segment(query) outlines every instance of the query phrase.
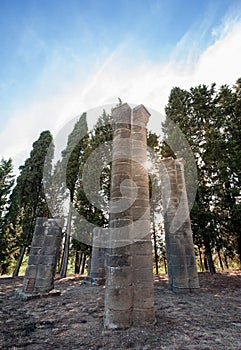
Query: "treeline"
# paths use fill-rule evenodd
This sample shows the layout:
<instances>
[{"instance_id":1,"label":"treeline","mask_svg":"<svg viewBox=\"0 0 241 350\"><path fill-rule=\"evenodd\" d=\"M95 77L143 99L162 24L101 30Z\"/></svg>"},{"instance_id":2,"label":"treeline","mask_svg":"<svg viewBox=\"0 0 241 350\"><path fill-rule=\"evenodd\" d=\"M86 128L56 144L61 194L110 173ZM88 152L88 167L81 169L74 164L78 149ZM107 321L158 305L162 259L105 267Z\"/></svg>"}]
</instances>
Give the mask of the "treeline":
<instances>
[{"instance_id":1,"label":"treeline","mask_svg":"<svg viewBox=\"0 0 241 350\"><path fill-rule=\"evenodd\" d=\"M0 166L0 274L11 273L18 275L21 264L29 249L37 217L63 216L63 203L69 202L63 233L63 243L59 258L58 270L61 277L66 275L69 262L73 261L74 273L83 273L86 262L91 253L91 228L96 225L108 228L108 205L109 201L111 165L110 158L112 135L111 118L104 110L92 131L88 130L86 113L80 116L68 138L67 146L62 152L62 157L54 166L53 162L54 150L53 137L49 131L44 131L33 145L30 155L19 169L19 176L14 180L12 160L2 159ZM197 193L191 211L192 226L197 259L201 269L215 272L215 266L225 267L238 266L241 262L241 135L240 127L241 113L241 79L232 87L225 85L217 89L214 83L211 87L203 85L192 88L188 91L175 87L171 91L166 109L167 120L161 126L165 135L164 142L153 132L148 132L148 145L162 157L178 157L182 152L177 151L182 143L178 135L173 132L171 121L175 122L185 136L197 165ZM158 199L152 208L151 216L156 272L161 260L165 265L165 251L160 215L156 215L161 209L161 200ZM93 181L83 183L84 171ZM188 179L188 158L187 163L186 175ZM100 176L96 185L96 173ZM97 202L89 198L98 198ZM169 147L175 144L179 147Z\"/></svg>"},{"instance_id":2,"label":"treeline","mask_svg":"<svg viewBox=\"0 0 241 350\"><path fill-rule=\"evenodd\" d=\"M175 87L171 91L166 109L167 119L163 126L168 142L174 145L181 140L175 139L176 135L169 126L171 120L175 122L186 137L196 161L198 171L197 178L197 192L194 204L191 210L191 217L194 242L197 246L200 264L203 270L209 268L210 272L215 272L215 265L213 257L216 255L221 268L229 267L228 261L241 262L241 127L241 80L240 78L232 88L225 84L218 89L214 83L209 87L202 85L192 88L188 91ZM163 152L165 156L176 156L166 143Z\"/></svg>"}]
</instances>

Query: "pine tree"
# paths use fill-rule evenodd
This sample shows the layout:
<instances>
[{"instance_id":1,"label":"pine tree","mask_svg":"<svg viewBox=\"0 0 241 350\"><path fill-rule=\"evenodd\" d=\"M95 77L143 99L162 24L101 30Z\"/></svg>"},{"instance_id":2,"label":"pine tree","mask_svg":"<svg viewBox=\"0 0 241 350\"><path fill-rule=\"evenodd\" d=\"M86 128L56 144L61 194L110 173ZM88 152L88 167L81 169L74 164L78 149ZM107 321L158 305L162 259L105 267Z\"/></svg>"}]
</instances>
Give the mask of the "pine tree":
<instances>
[{"instance_id":1,"label":"pine tree","mask_svg":"<svg viewBox=\"0 0 241 350\"><path fill-rule=\"evenodd\" d=\"M11 198L11 203L8 214L8 221L11 233L15 238L15 246L13 246L14 254L19 256L17 264L13 273L13 276L17 276L27 248L30 244L32 239L32 234L34 230L35 222L37 217L48 217L51 215L47 204L44 192L43 173L44 166L46 163L50 173L51 173L51 164L53 152L52 136L49 131L43 131L37 141L33 143L33 147L30 153L30 157L25 161L24 165L19 168L20 172L15 185ZM52 152L47 152L51 148Z\"/></svg>"},{"instance_id":2,"label":"pine tree","mask_svg":"<svg viewBox=\"0 0 241 350\"><path fill-rule=\"evenodd\" d=\"M68 142L66 148L62 153L62 157L61 165L62 171L66 176L66 186L69 191L69 209L65 237L64 246L61 264L60 273L60 277L62 278L66 276L67 271L69 254L70 244L71 231L72 217L72 211L75 198L76 190L76 185L78 180L79 172L79 168L81 163L82 155L86 146L88 135L88 129L86 117L86 112L78 120L68 138Z\"/></svg>"},{"instance_id":3,"label":"pine tree","mask_svg":"<svg viewBox=\"0 0 241 350\"><path fill-rule=\"evenodd\" d=\"M6 217L9 205L9 198L10 194L14 181L12 172L13 168L12 159L6 160L2 159L0 163L0 247L1 245L0 254L0 274L5 274L8 270L10 264L9 249L9 241Z\"/></svg>"},{"instance_id":4,"label":"pine tree","mask_svg":"<svg viewBox=\"0 0 241 350\"><path fill-rule=\"evenodd\" d=\"M213 251L217 252L222 267L221 255L233 257L235 249L239 251L240 223L240 142L239 122L240 118L240 80L238 80L236 86L232 89L225 85L217 91L214 83L209 88L203 84L186 91L175 87L171 92L166 111L168 117L178 125L188 141L195 158L198 169L198 186L196 199L191 212L192 223L195 242L201 250L204 245L210 271L215 273L215 268L212 258ZM169 144L178 145L180 141L168 124L169 120L163 126ZM235 248L234 238L236 236L237 248Z\"/></svg>"},{"instance_id":5,"label":"pine tree","mask_svg":"<svg viewBox=\"0 0 241 350\"><path fill-rule=\"evenodd\" d=\"M96 124L91 132L89 133L86 145L81 160L79 170L79 176L77 184L75 202L74 200L74 205L78 213L76 217L73 218L74 224L74 230L73 249L87 255L91 255L92 233L94 226L104 227L108 227L108 206L110 195L110 174L111 150L113 134L111 124L111 116L107 114L104 110L102 114L98 119ZM87 176L87 180L83 175L83 171Z\"/></svg>"}]
</instances>

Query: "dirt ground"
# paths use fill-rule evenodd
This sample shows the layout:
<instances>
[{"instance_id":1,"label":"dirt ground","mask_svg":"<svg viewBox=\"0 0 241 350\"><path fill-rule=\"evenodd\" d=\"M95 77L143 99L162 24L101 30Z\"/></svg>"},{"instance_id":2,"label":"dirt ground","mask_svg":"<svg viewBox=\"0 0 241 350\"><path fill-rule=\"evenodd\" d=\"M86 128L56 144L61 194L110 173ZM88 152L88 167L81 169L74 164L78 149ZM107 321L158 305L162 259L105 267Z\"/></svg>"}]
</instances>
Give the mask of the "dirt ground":
<instances>
[{"instance_id":1,"label":"dirt ground","mask_svg":"<svg viewBox=\"0 0 241 350\"><path fill-rule=\"evenodd\" d=\"M14 278L0 278L0 349L5 350L21 349L38 350L66 349L73 350L82 349L86 350L109 349L121 350L134 349L138 350L157 349L174 350L197 349L218 350L222 349L233 350L241 350L241 271L234 271L230 272L220 273L213 276L208 273L199 273L201 287L199 291L186 295L177 295L167 290L167 275L162 275L155 279L155 291L156 325L145 327L134 327L127 330L109 331L103 329L104 297L104 286L81 285L81 276L72 276L55 282L55 288L61 291L61 295L26 301L21 301L14 297L15 293L22 285L22 277Z\"/></svg>"}]
</instances>

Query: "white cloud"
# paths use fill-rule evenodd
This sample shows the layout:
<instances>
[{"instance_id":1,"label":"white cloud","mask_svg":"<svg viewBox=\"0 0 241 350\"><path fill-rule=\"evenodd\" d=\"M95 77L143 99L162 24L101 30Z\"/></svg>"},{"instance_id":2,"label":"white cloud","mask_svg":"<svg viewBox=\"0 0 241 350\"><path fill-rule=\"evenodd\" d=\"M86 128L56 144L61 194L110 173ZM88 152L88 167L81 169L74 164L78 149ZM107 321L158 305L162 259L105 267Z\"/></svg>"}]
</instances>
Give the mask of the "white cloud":
<instances>
[{"instance_id":1,"label":"white cloud","mask_svg":"<svg viewBox=\"0 0 241 350\"><path fill-rule=\"evenodd\" d=\"M241 60L241 23L238 23L234 28L223 37L215 42L212 46L208 47L201 55L195 69L194 77L194 81L196 82L203 83L201 82L207 83L216 82L218 85L227 83L232 85L241 75L241 68L240 64Z\"/></svg>"},{"instance_id":2,"label":"white cloud","mask_svg":"<svg viewBox=\"0 0 241 350\"><path fill-rule=\"evenodd\" d=\"M90 108L109 103L118 103L118 97L129 103L142 103L163 113L171 88L177 86L189 89L192 86L203 83L208 84L215 82L219 85L227 83L232 85L241 74L240 64L241 60L241 21L230 27L227 22L224 28L224 33L216 29L215 35L216 41L197 57L192 58L188 55L186 61L179 61L177 55L171 55L172 59L163 64L148 62L138 62L138 57L134 58L134 52L129 52L132 59L128 62L126 58L128 47L122 46L118 47L94 73L88 75L87 71L83 76L83 70L78 65L75 69L75 78L71 79L74 75L74 70L68 81L64 76L64 81L57 83L62 84L63 88L54 92L55 85L54 81L56 72L48 74L47 67L41 81L41 88L36 92L35 97L39 93L38 97L31 101L26 101L23 107L16 107L0 136L0 147L4 157L12 157L18 167L29 154L32 144L37 138L42 130L50 129L54 134L70 119ZM156 119L150 121L151 127L156 130L160 130L160 122ZM53 86L51 96L44 92L45 85L50 92ZM184 40L188 48L187 35ZM178 43L176 53L181 48Z\"/></svg>"}]
</instances>

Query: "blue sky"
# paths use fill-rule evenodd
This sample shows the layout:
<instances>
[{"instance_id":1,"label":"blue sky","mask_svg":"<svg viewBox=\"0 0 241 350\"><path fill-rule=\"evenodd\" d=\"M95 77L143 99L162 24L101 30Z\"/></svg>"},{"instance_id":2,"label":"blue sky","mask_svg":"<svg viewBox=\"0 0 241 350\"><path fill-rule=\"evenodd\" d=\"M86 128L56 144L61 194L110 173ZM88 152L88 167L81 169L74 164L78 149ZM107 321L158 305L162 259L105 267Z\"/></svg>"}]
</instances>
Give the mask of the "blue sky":
<instances>
[{"instance_id":1,"label":"blue sky","mask_svg":"<svg viewBox=\"0 0 241 350\"><path fill-rule=\"evenodd\" d=\"M169 0L121 0L117 1L103 0L0 0L0 145L3 157L12 157L17 166L23 163L29 152L32 144L42 130L50 129L54 135L70 119L88 109L108 103L116 103L118 97L127 102L142 103L163 113L170 89L174 86L187 88L202 83L233 84L241 75L241 4L239 0L207 0L203 1Z\"/></svg>"}]
</instances>

